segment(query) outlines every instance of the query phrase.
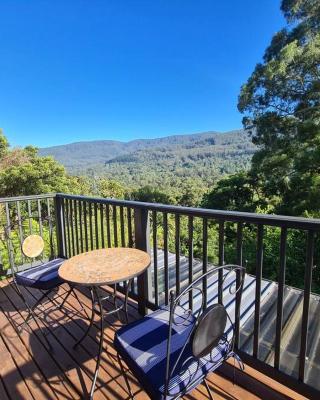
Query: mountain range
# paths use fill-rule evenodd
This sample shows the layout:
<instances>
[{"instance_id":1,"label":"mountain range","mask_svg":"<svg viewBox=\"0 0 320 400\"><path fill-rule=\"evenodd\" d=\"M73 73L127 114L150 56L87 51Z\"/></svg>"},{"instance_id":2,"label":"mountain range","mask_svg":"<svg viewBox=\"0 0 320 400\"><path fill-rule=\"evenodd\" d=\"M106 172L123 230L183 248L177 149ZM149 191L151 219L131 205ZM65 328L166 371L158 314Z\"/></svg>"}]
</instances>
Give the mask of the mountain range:
<instances>
[{"instance_id":1,"label":"mountain range","mask_svg":"<svg viewBox=\"0 0 320 400\"><path fill-rule=\"evenodd\" d=\"M138 185L147 184L163 184L164 180L170 183L173 179L196 177L210 183L222 175L229 174L241 169L247 169L255 149L248 134L242 130L237 130L223 133L213 131L194 134L171 136L153 139L140 139L127 142L108 140L81 142L39 149L39 154L44 156L50 155L65 166L70 173L100 176L106 176L120 181L126 184Z\"/></svg>"}]
</instances>

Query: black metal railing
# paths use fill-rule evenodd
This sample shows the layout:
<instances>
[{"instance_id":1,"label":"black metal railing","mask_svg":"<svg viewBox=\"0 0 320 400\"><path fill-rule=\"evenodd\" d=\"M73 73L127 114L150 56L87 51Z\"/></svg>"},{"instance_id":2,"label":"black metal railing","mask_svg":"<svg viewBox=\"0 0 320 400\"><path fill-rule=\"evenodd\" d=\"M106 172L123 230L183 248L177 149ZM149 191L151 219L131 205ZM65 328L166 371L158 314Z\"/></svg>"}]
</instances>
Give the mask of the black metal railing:
<instances>
[{"instance_id":1,"label":"black metal railing","mask_svg":"<svg viewBox=\"0 0 320 400\"><path fill-rule=\"evenodd\" d=\"M303 394L313 397L320 396L320 385L315 378L320 368L320 360L314 355L318 350L316 338L320 336L320 319L315 311L320 298L312 292L319 286L314 280L316 262L319 255L319 240L320 220L303 218L192 208L110 199L105 199L62 194L6 199L0 199L0 221L2 230L0 248L0 263L7 269L13 262L23 264L24 260L18 248L27 232L37 232L46 238L49 248L46 256L51 257L55 254L67 258L79 253L97 248L122 246L135 247L152 253L152 264L148 271L131 286L130 296L137 301L140 313L145 313L147 309L155 309L169 301L169 292L172 288L178 293L200 274L206 272L214 264L236 263L245 266L254 277L250 282L252 314L243 327L243 314L251 313L240 308L240 297L235 300L236 327L236 345L245 362ZM304 275L299 289L290 288L296 281L291 264L298 265L300 273ZM220 302L223 297L223 273L222 269L217 282L217 297ZM286 351L297 359L296 366L288 371ZM205 280L203 286L205 301L211 301ZM189 306L193 309L194 299L190 293ZM273 290L270 296L266 297L266 287ZM10 248L13 236L17 248ZM296 330L294 335L289 336L293 326ZM266 304L272 304L271 309L266 311ZM12 256L16 250L19 256ZM270 337L270 326L273 330Z\"/></svg>"}]
</instances>

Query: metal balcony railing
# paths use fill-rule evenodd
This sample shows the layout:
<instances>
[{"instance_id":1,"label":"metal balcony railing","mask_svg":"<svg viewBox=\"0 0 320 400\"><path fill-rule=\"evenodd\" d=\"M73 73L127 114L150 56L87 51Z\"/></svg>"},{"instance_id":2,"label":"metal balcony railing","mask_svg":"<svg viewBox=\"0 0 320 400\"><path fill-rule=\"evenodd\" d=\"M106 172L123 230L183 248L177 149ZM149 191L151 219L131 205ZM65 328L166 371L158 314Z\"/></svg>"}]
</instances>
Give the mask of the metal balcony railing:
<instances>
[{"instance_id":1,"label":"metal balcony railing","mask_svg":"<svg viewBox=\"0 0 320 400\"><path fill-rule=\"evenodd\" d=\"M150 252L152 256L152 264L148 271L132 284L130 296L138 302L139 311L142 315L149 309L155 309L169 301L169 292L173 289L179 292L202 272L206 272L214 264L236 263L247 266L248 273L247 287L240 307L240 298L236 299L234 306L236 318L236 346L244 361L257 369L303 394L313 397L320 396L320 383L317 378L320 368L320 297L313 292L315 265L320 251L318 242L319 238L320 220L294 217L213 210L60 194L45 195L0 199L0 262L4 275L14 265L23 268L28 264L21 252L21 245L25 236L36 232L44 238L46 245L44 257L51 258L57 256L68 258L79 253L103 247L125 246L138 248ZM226 294L223 289L223 272L222 270L214 287L208 288L207 282L203 282L205 301L209 303L214 295L221 301ZM291 272L288 254L291 260L299 262L303 276L303 287L295 289L290 287ZM192 309L195 305L195 298L190 294L188 306ZM269 276L271 264L276 267L276 274ZM270 248L270 236L277 245Z\"/></svg>"}]
</instances>

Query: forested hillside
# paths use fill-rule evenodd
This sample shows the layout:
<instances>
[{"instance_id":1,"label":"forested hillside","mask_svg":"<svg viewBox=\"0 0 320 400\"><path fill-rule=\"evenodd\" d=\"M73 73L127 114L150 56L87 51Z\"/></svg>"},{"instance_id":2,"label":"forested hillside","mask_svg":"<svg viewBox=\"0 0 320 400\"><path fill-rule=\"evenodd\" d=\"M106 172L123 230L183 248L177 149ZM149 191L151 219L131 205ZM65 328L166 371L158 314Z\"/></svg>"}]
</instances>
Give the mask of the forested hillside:
<instances>
[{"instance_id":1,"label":"forested hillside","mask_svg":"<svg viewBox=\"0 0 320 400\"><path fill-rule=\"evenodd\" d=\"M133 188L145 185L157 185L164 186L183 179L192 178L201 180L203 184L210 185L222 176L241 170L245 170L249 168L251 158L255 148L247 134L240 130L226 133L209 132L191 135L183 135L147 140L137 140L126 143L111 141L98 141L78 143L48 148L39 150L41 155L51 155L64 165L70 173L87 175L102 176L114 179Z\"/></svg>"}]
</instances>

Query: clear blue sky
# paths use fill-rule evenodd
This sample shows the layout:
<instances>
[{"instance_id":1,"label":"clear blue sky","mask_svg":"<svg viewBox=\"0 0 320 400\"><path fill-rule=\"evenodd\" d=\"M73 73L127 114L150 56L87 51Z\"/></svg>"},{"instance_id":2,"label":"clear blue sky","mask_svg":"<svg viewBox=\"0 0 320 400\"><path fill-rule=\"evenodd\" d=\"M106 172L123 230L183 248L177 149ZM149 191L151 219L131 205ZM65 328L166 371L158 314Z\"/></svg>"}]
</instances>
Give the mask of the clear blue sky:
<instances>
[{"instance_id":1,"label":"clear blue sky","mask_svg":"<svg viewBox=\"0 0 320 400\"><path fill-rule=\"evenodd\" d=\"M12 145L32 144L40 147L77 141L101 139L130 140L136 138L147 138L212 130L225 131L241 127L241 117L236 107L239 90L261 58L273 34L285 24L279 9L281 0L0 0L0 50L0 125Z\"/></svg>"}]
</instances>

